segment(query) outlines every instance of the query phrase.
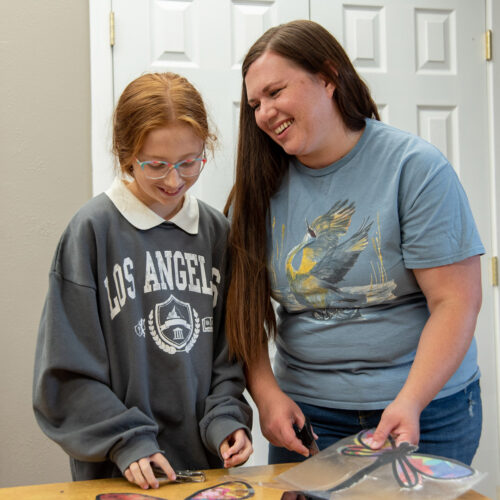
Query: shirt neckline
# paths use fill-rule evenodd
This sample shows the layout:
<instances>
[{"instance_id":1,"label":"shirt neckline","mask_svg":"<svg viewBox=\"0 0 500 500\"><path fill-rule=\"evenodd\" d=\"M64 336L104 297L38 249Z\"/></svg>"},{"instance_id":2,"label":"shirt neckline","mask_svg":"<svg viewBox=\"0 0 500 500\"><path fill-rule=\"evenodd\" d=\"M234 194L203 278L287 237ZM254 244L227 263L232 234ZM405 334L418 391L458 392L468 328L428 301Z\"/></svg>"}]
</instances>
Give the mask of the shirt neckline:
<instances>
[{"instance_id":1,"label":"shirt neckline","mask_svg":"<svg viewBox=\"0 0 500 500\"><path fill-rule=\"evenodd\" d=\"M183 206L171 219L166 220L158 215L135 196L128 188L125 180L117 177L105 193L118 210L125 218L128 222L138 229L145 230L151 229L160 225L166 222L171 223L190 234L197 234L199 223L199 211L198 200L189 193L185 194Z\"/></svg>"},{"instance_id":2,"label":"shirt neckline","mask_svg":"<svg viewBox=\"0 0 500 500\"><path fill-rule=\"evenodd\" d=\"M310 168L303 164L294 156L291 161L293 165L299 172L309 176L316 177L327 175L339 169L349 163L361 150L364 146L371 131L373 124L373 120L365 117L365 127L361 136L355 145L345 156L322 168L316 169Z\"/></svg>"}]
</instances>

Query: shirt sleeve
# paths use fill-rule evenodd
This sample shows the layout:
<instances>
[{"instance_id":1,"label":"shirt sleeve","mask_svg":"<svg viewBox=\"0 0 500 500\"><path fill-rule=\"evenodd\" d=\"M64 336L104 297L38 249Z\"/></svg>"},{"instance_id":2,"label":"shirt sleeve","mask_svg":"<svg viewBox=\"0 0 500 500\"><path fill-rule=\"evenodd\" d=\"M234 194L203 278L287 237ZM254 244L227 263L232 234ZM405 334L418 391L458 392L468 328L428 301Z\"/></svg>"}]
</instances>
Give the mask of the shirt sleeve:
<instances>
[{"instance_id":1,"label":"shirt sleeve","mask_svg":"<svg viewBox=\"0 0 500 500\"><path fill-rule=\"evenodd\" d=\"M406 268L426 268L440 266L458 262L474 255L483 254L484 250L472 214L466 194L453 168L445 158L430 145L423 151L410 157L402 171L398 203L401 232L401 246Z\"/></svg>"},{"instance_id":2,"label":"shirt sleeve","mask_svg":"<svg viewBox=\"0 0 500 500\"><path fill-rule=\"evenodd\" d=\"M122 472L134 461L159 451L156 436L158 429L156 423L137 408L127 408L111 389L111 385L107 351L99 320L96 292L94 288L68 281L53 269L50 275L49 289L42 315L39 330L36 353L33 389L33 405L36 418L43 432L57 443L71 456L79 460L95 462L109 460L115 462Z\"/></svg>"},{"instance_id":3,"label":"shirt sleeve","mask_svg":"<svg viewBox=\"0 0 500 500\"><path fill-rule=\"evenodd\" d=\"M212 375L211 394L206 398L204 416L200 422L200 430L204 445L213 453L220 456L219 449L225 438L237 429L244 429L251 440L252 410L243 396L244 384L244 378L242 368L240 364L229 360L227 344L218 350L215 357Z\"/></svg>"}]
</instances>

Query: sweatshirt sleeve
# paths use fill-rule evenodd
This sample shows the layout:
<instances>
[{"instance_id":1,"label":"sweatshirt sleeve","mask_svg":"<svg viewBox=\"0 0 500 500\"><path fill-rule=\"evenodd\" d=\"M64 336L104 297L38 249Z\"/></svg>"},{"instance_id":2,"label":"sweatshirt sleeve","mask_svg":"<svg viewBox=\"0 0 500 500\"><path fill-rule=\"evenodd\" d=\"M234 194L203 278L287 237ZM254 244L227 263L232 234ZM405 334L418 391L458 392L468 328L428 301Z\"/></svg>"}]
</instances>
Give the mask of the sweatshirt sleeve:
<instances>
[{"instance_id":1,"label":"sweatshirt sleeve","mask_svg":"<svg viewBox=\"0 0 500 500\"><path fill-rule=\"evenodd\" d=\"M219 449L225 438L237 429L244 429L251 440L252 410L243 396L244 385L244 375L240 364L229 360L228 348L225 339L221 338L219 348L215 354L212 375L211 394L206 398L204 416L200 422L200 430L204 445L213 453L220 456Z\"/></svg>"},{"instance_id":2,"label":"sweatshirt sleeve","mask_svg":"<svg viewBox=\"0 0 500 500\"><path fill-rule=\"evenodd\" d=\"M251 440L252 410L244 398L245 380L242 365L229 357L229 350L225 333L225 301L226 295L224 291L221 302L214 308L214 331L215 339L211 386L210 395L206 398L204 415L200 422L201 436L204 444L211 452L220 457L219 448L225 438L237 429L244 429ZM224 275L227 281L230 266L226 266Z\"/></svg>"},{"instance_id":3,"label":"sweatshirt sleeve","mask_svg":"<svg viewBox=\"0 0 500 500\"><path fill-rule=\"evenodd\" d=\"M111 385L107 351L99 319L96 291L92 286L78 284L63 277L54 266L49 279L49 288L40 323L36 353L33 388L33 405L36 418L43 432L62 447L69 455L79 460L94 462L108 460L115 462L122 472L134 461L160 451L156 440L157 426L153 420L136 408L127 408L111 389Z\"/></svg>"}]
</instances>

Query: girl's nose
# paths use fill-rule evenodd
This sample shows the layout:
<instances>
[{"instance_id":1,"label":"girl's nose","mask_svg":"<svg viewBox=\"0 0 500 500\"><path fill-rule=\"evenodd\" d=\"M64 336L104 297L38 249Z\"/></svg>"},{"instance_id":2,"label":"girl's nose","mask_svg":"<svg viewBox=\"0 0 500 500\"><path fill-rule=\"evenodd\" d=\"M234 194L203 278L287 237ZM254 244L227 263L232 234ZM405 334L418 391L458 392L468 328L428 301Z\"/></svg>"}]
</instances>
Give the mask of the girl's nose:
<instances>
[{"instance_id":1,"label":"girl's nose","mask_svg":"<svg viewBox=\"0 0 500 500\"><path fill-rule=\"evenodd\" d=\"M177 169L175 168L171 168L164 179L163 178L165 186L171 190L175 190L175 189L180 187L183 183L183 180L179 174Z\"/></svg>"}]
</instances>

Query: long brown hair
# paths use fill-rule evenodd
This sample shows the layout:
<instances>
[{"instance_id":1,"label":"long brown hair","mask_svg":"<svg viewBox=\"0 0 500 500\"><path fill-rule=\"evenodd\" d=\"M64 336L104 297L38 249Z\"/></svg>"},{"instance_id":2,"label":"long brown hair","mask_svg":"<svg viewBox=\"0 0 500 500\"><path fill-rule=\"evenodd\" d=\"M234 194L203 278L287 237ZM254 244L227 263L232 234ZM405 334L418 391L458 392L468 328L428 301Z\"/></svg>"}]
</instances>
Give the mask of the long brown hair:
<instances>
[{"instance_id":1,"label":"long brown hair","mask_svg":"<svg viewBox=\"0 0 500 500\"><path fill-rule=\"evenodd\" d=\"M113 117L113 152L122 172L130 174L134 160L143 145L147 135L152 130L166 126L174 122L179 121L191 126L193 130L204 142L207 149L213 151L216 140L216 136L210 131L207 113L203 100L198 90L183 76L169 72L164 73L146 73L129 83L120 96Z\"/></svg>"},{"instance_id":2,"label":"long brown hair","mask_svg":"<svg viewBox=\"0 0 500 500\"><path fill-rule=\"evenodd\" d=\"M231 228L229 242L232 261L232 275L227 299L226 331L231 353L249 365L256 359L262 345L266 343L268 337L274 338L276 334L276 320L270 297L270 282L267 271L267 236L266 231L270 199L277 190L288 167L290 157L269 136L257 127L252 108L248 105L245 82L243 80L240 109L239 135L236 164L236 180L225 206L224 212L231 215ZM251 64L267 51L272 51L296 64L311 74L321 74L332 81L336 87L333 97L345 125L352 130L362 130L366 118L379 119L377 108L366 85L358 75L343 48L327 30L315 22L304 20L298 20L268 29L250 48L243 62L242 75L244 80Z\"/></svg>"}]
</instances>

